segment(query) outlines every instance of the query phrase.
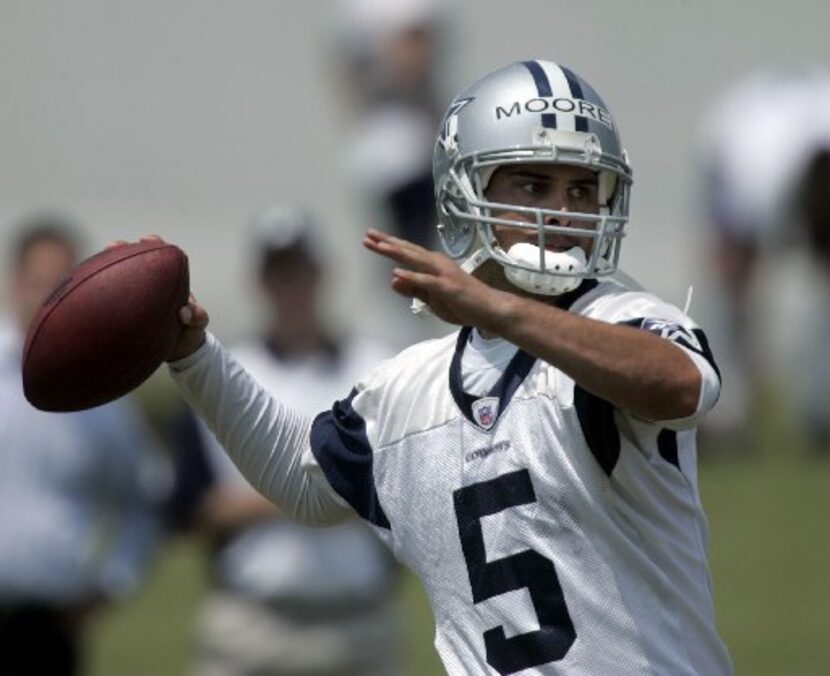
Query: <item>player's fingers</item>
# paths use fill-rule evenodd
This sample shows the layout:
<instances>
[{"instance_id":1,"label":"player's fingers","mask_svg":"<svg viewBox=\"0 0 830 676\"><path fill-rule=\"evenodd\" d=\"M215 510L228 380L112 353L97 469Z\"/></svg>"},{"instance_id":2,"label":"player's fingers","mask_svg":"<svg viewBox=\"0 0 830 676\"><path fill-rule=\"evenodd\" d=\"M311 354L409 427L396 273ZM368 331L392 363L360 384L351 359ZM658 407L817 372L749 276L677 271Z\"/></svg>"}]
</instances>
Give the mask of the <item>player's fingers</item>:
<instances>
[{"instance_id":1,"label":"player's fingers","mask_svg":"<svg viewBox=\"0 0 830 676\"><path fill-rule=\"evenodd\" d=\"M437 272L439 268L435 259L438 254L429 251L418 246L396 238L386 237L382 239L373 238L368 232L363 242L365 247L374 252L385 257L423 272Z\"/></svg>"},{"instance_id":2,"label":"player's fingers","mask_svg":"<svg viewBox=\"0 0 830 676\"><path fill-rule=\"evenodd\" d=\"M400 295L409 298L415 297L415 289L409 281L399 277L393 277L391 284L393 290Z\"/></svg>"},{"instance_id":3,"label":"player's fingers","mask_svg":"<svg viewBox=\"0 0 830 676\"><path fill-rule=\"evenodd\" d=\"M429 295L424 291L415 287L407 281L396 277L392 282L392 289L399 295L411 299L416 299L429 306Z\"/></svg>"},{"instance_id":4,"label":"player's fingers","mask_svg":"<svg viewBox=\"0 0 830 676\"><path fill-rule=\"evenodd\" d=\"M365 236L374 240L382 240L386 238L387 234L375 228L367 228L366 233L365 231Z\"/></svg>"},{"instance_id":5,"label":"player's fingers","mask_svg":"<svg viewBox=\"0 0 830 676\"><path fill-rule=\"evenodd\" d=\"M368 228L365 233L365 237L369 238L375 241L388 241L393 238L391 235L375 228Z\"/></svg>"},{"instance_id":6,"label":"player's fingers","mask_svg":"<svg viewBox=\"0 0 830 676\"><path fill-rule=\"evenodd\" d=\"M395 268L393 271L393 279L398 279L404 281L415 290L421 290L428 292L437 289L437 280L435 276L427 273L423 273L407 269Z\"/></svg>"},{"instance_id":7,"label":"player's fingers","mask_svg":"<svg viewBox=\"0 0 830 676\"><path fill-rule=\"evenodd\" d=\"M180 309L179 314L179 318L182 324L188 327L198 329L205 328L209 322L209 317L207 311L195 301L191 295L191 301Z\"/></svg>"},{"instance_id":8,"label":"player's fingers","mask_svg":"<svg viewBox=\"0 0 830 676\"><path fill-rule=\"evenodd\" d=\"M402 276L393 276L391 285L393 290L398 294L406 298L415 299L430 307L434 313L435 309L431 302L440 298L440 294L435 295L422 284L418 285L417 274L410 271L399 271ZM448 315L442 315L442 318L452 321ZM433 282L427 282L428 285Z\"/></svg>"},{"instance_id":9,"label":"player's fingers","mask_svg":"<svg viewBox=\"0 0 830 676\"><path fill-rule=\"evenodd\" d=\"M162 242L164 241L162 237L154 234L144 235L139 238L139 242ZM122 246L128 245L130 243L126 240L120 239L109 242L105 247L107 250Z\"/></svg>"},{"instance_id":10,"label":"player's fingers","mask_svg":"<svg viewBox=\"0 0 830 676\"><path fill-rule=\"evenodd\" d=\"M378 230L371 228L367 230L366 236L377 242L384 242L406 251L430 253L428 249L406 239L396 237Z\"/></svg>"}]
</instances>

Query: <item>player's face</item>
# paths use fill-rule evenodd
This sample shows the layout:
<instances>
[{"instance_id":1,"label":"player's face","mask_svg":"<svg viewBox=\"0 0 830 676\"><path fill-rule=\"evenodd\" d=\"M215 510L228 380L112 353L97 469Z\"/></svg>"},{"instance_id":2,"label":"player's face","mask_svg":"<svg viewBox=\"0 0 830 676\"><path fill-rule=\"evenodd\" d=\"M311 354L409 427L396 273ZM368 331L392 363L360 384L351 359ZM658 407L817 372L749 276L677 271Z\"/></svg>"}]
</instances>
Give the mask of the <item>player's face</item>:
<instances>
[{"instance_id":1,"label":"player's face","mask_svg":"<svg viewBox=\"0 0 830 676\"><path fill-rule=\"evenodd\" d=\"M27 327L41 303L53 288L68 275L74 264L74 252L63 243L48 240L44 240L31 245L16 267L13 287L14 303L19 322L23 328Z\"/></svg>"},{"instance_id":2,"label":"player's face","mask_svg":"<svg viewBox=\"0 0 830 676\"><path fill-rule=\"evenodd\" d=\"M569 212L599 213L597 174L586 167L551 164L528 163L502 166L495 171L486 190L486 196L490 201L521 206ZM513 245L520 242L539 243L536 231L494 225L493 230L502 248L508 250ZM561 234L547 234L546 239L546 249L553 251L565 251L577 245L589 255L593 239L589 237L568 236ZM546 216L545 224L565 227L594 228L596 223L568 218ZM499 217L524 222L535 222L533 215L507 209L492 214Z\"/></svg>"}]
</instances>

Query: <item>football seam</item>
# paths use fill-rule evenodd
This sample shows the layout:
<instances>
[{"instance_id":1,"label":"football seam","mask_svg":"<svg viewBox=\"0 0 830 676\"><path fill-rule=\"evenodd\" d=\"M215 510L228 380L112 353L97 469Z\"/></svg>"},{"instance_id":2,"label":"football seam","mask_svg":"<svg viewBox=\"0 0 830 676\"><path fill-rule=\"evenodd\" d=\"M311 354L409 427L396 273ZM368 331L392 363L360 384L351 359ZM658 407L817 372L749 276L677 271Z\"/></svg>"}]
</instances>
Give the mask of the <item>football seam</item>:
<instances>
[{"instance_id":1,"label":"football seam","mask_svg":"<svg viewBox=\"0 0 830 676\"><path fill-rule=\"evenodd\" d=\"M87 280L112 266L123 262L132 258L149 252L158 251L167 247L178 248L174 245L166 243L161 246L136 252L115 260L94 272L80 279L76 287ZM46 320L57 307L58 303L54 303L52 307L40 318L37 329L28 342L28 347L23 356L23 366L27 363L29 355L33 346L37 339Z\"/></svg>"}]
</instances>

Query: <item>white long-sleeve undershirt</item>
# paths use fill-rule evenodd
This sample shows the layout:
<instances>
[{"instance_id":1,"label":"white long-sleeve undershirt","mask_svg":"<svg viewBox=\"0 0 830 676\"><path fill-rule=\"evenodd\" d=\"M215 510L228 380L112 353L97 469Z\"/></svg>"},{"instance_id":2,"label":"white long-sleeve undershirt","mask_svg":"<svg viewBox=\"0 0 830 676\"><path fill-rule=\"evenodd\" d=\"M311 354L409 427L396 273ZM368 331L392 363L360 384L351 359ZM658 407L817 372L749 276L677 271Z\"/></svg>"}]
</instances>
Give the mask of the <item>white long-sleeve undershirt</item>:
<instances>
[{"instance_id":1,"label":"white long-sleeve undershirt","mask_svg":"<svg viewBox=\"0 0 830 676\"><path fill-rule=\"evenodd\" d=\"M279 403L247 373L209 332L205 344L190 356L169 364L170 372L188 402L206 423L242 474L254 488L279 507L286 516L307 525L316 526L331 525L354 515L353 510L331 487L311 451L309 437L312 420Z\"/></svg>"}]
</instances>

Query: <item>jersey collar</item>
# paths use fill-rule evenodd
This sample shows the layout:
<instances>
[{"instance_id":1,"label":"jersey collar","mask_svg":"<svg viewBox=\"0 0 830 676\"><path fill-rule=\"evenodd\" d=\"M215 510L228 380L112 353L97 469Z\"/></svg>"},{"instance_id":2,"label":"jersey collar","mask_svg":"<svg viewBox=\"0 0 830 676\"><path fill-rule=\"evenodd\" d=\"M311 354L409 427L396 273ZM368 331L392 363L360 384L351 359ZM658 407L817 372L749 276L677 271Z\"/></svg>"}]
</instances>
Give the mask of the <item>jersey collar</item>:
<instances>
[{"instance_id":1,"label":"jersey collar","mask_svg":"<svg viewBox=\"0 0 830 676\"><path fill-rule=\"evenodd\" d=\"M464 391L461 367L463 352L468 342L473 327L462 327L457 338L455 350L450 366L449 383L451 394L456 404L467 419L481 429L473 414L473 404L483 398L493 398L498 400L496 417L500 417L509 404L516 391L529 373L536 361L536 357L520 349L516 353L506 367L504 371L492 388L484 397L475 396ZM595 288L598 284L595 279L586 279L577 289L557 297L553 301L557 307L567 310L582 296ZM490 430L495 427L497 420L486 429Z\"/></svg>"},{"instance_id":2,"label":"jersey collar","mask_svg":"<svg viewBox=\"0 0 830 676\"><path fill-rule=\"evenodd\" d=\"M509 403L513 395L530 371L536 361L535 357L521 350L518 350L486 397L498 399L497 417L503 412ZM454 400L463 414L469 421L478 426L473 414L473 403L484 397L474 396L463 390L463 378L461 370L462 357L473 327L463 327L459 333L454 354L450 366L449 380L450 390ZM493 429L495 423L488 428Z\"/></svg>"}]
</instances>

